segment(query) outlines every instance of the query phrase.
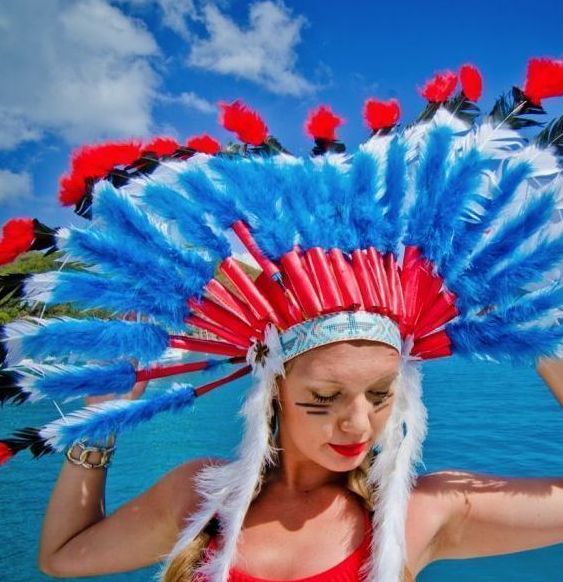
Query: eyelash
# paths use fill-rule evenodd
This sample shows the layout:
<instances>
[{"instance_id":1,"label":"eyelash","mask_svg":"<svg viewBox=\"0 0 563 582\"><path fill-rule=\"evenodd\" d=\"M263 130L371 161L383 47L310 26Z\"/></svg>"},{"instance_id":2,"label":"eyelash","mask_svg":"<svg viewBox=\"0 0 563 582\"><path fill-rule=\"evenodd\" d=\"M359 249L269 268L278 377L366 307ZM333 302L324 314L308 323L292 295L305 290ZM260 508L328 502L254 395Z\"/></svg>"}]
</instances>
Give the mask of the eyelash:
<instances>
[{"instance_id":1,"label":"eyelash","mask_svg":"<svg viewBox=\"0 0 563 582\"><path fill-rule=\"evenodd\" d=\"M325 404L329 404L334 402L340 393L335 394L330 396L325 396L315 393L317 392L312 392L314 400L319 403ZM377 407L384 403L392 394L389 393L381 397L382 398L377 402L371 402L376 407Z\"/></svg>"}]
</instances>

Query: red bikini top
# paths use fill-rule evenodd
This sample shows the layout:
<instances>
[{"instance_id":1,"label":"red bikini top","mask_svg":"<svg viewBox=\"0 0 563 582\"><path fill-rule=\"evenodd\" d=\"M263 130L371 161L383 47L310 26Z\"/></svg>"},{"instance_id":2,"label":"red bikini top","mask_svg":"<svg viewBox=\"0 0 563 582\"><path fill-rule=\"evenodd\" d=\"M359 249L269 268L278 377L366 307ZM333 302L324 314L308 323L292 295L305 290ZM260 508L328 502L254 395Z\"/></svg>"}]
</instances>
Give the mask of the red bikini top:
<instances>
[{"instance_id":1,"label":"red bikini top","mask_svg":"<svg viewBox=\"0 0 563 582\"><path fill-rule=\"evenodd\" d=\"M360 569L367 559L370 554L371 538L372 534L371 521L367 510L364 514L365 534L362 543L351 554L338 564L327 570L304 578L294 579L290 582L358 582ZM229 582L287 582L280 580L271 580L252 576L234 567L230 569ZM215 550L217 546L217 538L211 538L207 547L208 550Z\"/></svg>"}]
</instances>

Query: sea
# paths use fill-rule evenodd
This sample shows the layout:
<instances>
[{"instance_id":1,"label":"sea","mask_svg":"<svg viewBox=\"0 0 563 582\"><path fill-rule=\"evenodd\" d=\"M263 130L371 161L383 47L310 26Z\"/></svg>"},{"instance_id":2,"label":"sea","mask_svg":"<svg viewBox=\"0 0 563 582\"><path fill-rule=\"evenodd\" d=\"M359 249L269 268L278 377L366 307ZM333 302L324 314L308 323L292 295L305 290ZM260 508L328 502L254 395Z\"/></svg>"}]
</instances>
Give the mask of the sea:
<instances>
[{"instance_id":1,"label":"sea","mask_svg":"<svg viewBox=\"0 0 563 582\"><path fill-rule=\"evenodd\" d=\"M454 357L424 364L424 398L429 417L429 429L419 473L450 469L474 472L494 477L510 477L563 478L563 411L532 366L517 366L479 361L467 361ZM117 451L109 471L106 495L107 511L112 512L147 489L168 471L187 460L209 455L232 458L241 435L241 422L238 412L249 382L243 378L234 383L217 389L197 401L193 409L175 414L163 414L131 432L124 432L119 436ZM43 515L63 461L62 455L53 455L36 460L24 451L0 469L0 582L40 582L54 579L39 572L37 565L38 545ZM549 547L502 556L435 562L418 575L417 582L563 582L563 543ZM0 438L21 427L39 426L60 416L53 402L40 402L33 405L15 406L5 405L0 411ZM155 566L131 572L70 580L97 580L101 582L143 582L152 580L159 569ZM72 411L72 403L67 403L63 411ZM515 514L520 510L515 498L513 509ZM194 385L205 378L191 378ZM160 390L163 386L155 385L149 390ZM563 520L563 506L558 510Z\"/></svg>"}]
</instances>

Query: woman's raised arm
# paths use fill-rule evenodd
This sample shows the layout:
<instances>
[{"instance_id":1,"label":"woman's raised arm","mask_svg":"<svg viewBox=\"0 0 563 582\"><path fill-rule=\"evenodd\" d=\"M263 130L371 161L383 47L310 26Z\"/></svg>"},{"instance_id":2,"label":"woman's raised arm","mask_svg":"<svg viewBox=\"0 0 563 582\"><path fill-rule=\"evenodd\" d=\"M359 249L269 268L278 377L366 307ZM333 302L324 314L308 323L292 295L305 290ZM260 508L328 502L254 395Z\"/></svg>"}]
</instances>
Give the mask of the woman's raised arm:
<instances>
[{"instance_id":1,"label":"woman's raised arm","mask_svg":"<svg viewBox=\"0 0 563 582\"><path fill-rule=\"evenodd\" d=\"M193 486L194 475L211 460L201 459L183 464L167 474L152 487L142 494L121 507L106 518L104 514L105 469L88 469L65 462L49 503L42 532L39 556L39 567L42 572L55 577L68 577L91 576L135 570L162 560L172 549L185 518L196 510L199 500Z\"/></svg>"}]
</instances>

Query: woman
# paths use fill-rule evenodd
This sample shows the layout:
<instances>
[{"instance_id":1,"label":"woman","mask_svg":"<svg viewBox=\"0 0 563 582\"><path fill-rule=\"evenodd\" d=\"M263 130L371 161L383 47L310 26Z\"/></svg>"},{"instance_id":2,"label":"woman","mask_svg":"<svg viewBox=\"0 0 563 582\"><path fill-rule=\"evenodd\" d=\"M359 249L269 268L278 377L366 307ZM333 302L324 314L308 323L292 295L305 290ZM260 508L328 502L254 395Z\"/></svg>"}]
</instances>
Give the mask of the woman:
<instances>
[{"instance_id":1,"label":"woman","mask_svg":"<svg viewBox=\"0 0 563 582\"><path fill-rule=\"evenodd\" d=\"M5 345L11 368L2 373L8 389L1 400L67 399L129 393L135 399L151 379L203 370L221 377L197 387L181 383L147 398L100 402L37 429L26 429L0 443L0 461L28 448L35 456L65 450L68 459L47 514L40 561L44 571L60 575L92 574L140 567L168 556L164 576L166 580L293 579L365 579L392 582L411 578L433 559L503 553L562 541L561 480L505 481L490 491L487 477L447 472L414 479L426 430L426 412L422 402L420 365L424 360L457 354L496 360L535 360L560 357L563 340L560 322L563 287L552 271L563 262L563 235L551 222L561 198L561 171L548 132L531 145L515 130L524 123L518 115L538 113L540 99L563 90L545 81L560 64L533 60L524 91L514 91L512 104L505 97L481 126L466 124L477 98L478 72L471 67L462 70L463 91L450 101L455 85L439 76L425 92L432 101L417 124L397 133L398 103L371 102L365 114L375 135L352 156L345 156L334 132L340 121L326 106L313 113L306 126L315 139L314 160L289 157L256 114L238 102L222 106L222 123L246 143L210 153L208 137L186 148L158 143L161 153L131 145L102 150L125 158L97 160L99 149L85 149L74 157L72 173L63 180L63 199L75 203L78 212L95 218L90 227L48 232L34 222L30 249L57 247L86 268L32 277L24 286L26 299L51 305L71 302L83 309L101 308L112 313L139 312L138 321L77 320L16 322L5 327ZM183 410L208 391L251 372L255 379L243 406L245 427L237 458L229 463L206 459L180 467L138 499L103 519L103 473L113 449L105 437L164 412ZM559 363L542 363L542 372L555 392L561 393ZM170 349L222 356L194 362L180 360ZM515 489L520 490L517 517L513 515ZM542 499L527 498L540 487ZM204 142L207 154L194 155ZM237 257L250 262L245 271ZM140 361L137 371L128 358Z\"/></svg>"},{"instance_id":2,"label":"woman","mask_svg":"<svg viewBox=\"0 0 563 582\"><path fill-rule=\"evenodd\" d=\"M351 557L366 558L365 513L373 508L365 483L365 466L370 454L370 445L376 442L389 418L394 401L393 385L399 370L399 354L387 345L362 340L330 344L312 350L291 360L279 390L279 462L267 472L261 490L248 511L234 569L258 578L278 580L298 580L327 571L325 580L340 580L346 571L353 580L359 563ZM202 465L221 461L200 459L175 468L151 489L105 518L103 513L105 471L92 471L66 463L53 493L44 523L39 560L41 571L54 577L87 576L132 570L158 562L171 551L186 518L196 510L199 500L193 482ZM404 579L414 576L435 560L504 554L563 542L563 479L508 479L449 471L419 477L409 501L406 525L407 570ZM164 580L186 580L208 541L206 534L173 562ZM552 391L560 394L563 389L562 361L542 361L541 369L553 375ZM369 443L359 454L336 452L330 444ZM318 407L306 408L302 403L320 404L324 415L312 414ZM145 386L137 384L132 398L141 394Z\"/></svg>"}]
</instances>

